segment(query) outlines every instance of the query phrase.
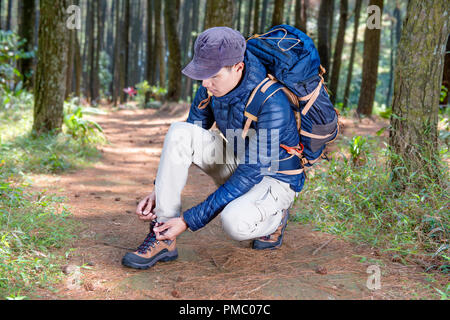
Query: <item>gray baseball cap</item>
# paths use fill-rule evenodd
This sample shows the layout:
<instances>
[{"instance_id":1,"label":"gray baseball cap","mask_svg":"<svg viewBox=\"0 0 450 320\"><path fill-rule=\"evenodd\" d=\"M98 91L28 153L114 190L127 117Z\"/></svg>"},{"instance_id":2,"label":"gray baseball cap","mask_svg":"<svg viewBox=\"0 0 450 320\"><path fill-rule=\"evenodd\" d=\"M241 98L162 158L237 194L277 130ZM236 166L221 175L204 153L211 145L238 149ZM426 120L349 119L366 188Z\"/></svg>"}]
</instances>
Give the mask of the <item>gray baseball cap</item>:
<instances>
[{"instance_id":1,"label":"gray baseball cap","mask_svg":"<svg viewBox=\"0 0 450 320\"><path fill-rule=\"evenodd\" d=\"M195 80L204 80L213 76L219 72L221 68L232 65L244 61L244 57L246 48L246 40L239 32L228 27L213 27L200 34L195 42L194 49L194 55L193 59L182 71L183 74Z\"/></svg>"}]
</instances>

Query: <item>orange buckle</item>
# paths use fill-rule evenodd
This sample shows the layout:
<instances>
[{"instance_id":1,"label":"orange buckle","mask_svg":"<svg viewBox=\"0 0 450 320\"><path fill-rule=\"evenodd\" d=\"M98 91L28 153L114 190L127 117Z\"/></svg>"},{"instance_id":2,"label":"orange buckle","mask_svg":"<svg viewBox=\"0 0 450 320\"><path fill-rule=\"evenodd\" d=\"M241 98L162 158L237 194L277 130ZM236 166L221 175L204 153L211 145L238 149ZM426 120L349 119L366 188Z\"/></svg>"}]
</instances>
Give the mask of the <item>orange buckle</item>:
<instances>
[{"instance_id":1,"label":"orange buckle","mask_svg":"<svg viewBox=\"0 0 450 320\"><path fill-rule=\"evenodd\" d=\"M293 155L297 155L298 156L302 154L304 150L304 148L303 144L300 143L298 146L292 147L287 146L282 144L279 146L286 150L289 154Z\"/></svg>"}]
</instances>

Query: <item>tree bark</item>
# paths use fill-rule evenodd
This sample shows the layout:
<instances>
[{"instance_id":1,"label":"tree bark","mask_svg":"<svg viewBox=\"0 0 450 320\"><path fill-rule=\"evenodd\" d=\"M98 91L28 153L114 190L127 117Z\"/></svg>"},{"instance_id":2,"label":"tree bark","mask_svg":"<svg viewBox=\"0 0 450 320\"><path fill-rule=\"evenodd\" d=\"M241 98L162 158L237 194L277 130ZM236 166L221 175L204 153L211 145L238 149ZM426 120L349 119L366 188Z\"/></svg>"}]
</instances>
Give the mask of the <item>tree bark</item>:
<instances>
[{"instance_id":1,"label":"tree bark","mask_svg":"<svg viewBox=\"0 0 450 320\"><path fill-rule=\"evenodd\" d=\"M446 50L447 54L445 55L445 59L443 76L443 80L442 84L447 90L447 94L444 99L441 105L448 106L450 99L449 101L450 89L450 40L450 36L447 41Z\"/></svg>"},{"instance_id":2,"label":"tree bark","mask_svg":"<svg viewBox=\"0 0 450 320\"><path fill-rule=\"evenodd\" d=\"M34 116L33 131L38 135L48 132L61 130L63 115L63 109L65 89L65 79L67 64L67 47L68 35L66 31L66 20L65 11L67 7L67 0L40 0L40 9L39 44L38 48L36 78L35 85Z\"/></svg>"},{"instance_id":3,"label":"tree bark","mask_svg":"<svg viewBox=\"0 0 450 320\"><path fill-rule=\"evenodd\" d=\"M253 1L255 0L249 0L245 1L247 2L245 14L244 19L244 29L243 33L244 37L248 37L249 36L251 31L250 28L251 24L251 20L253 5Z\"/></svg>"},{"instance_id":4,"label":"tree bark","mask_svg":"<svg viewBox=\"0 0 450 320\"><path fill-rule=\"evenodd\" d=\"M19 37L27 40L23 48L26 52L30 52L34 50L34 38L35 8L35 4L34 0L22 0L19 4ZM30 90L33 86L32 76L33 72L33 58L28 59L20 59L18 62L18 69L20 73L24 76L24 87Z\"/></svg>"},{"instance_id":5,"label":"tree bark","mask_svg":"<svg viewBox=\"0 0 450 320\"><path fill-rule=\"evenodd\" d=\"M205 29L212 28L210 27L224 26L232 28L233 24L234 2L233 0L207 0L206 12L205 23ZM247 19L246 23L250 22Z\"/></svg>"},{"instance_id":6,"label":"tree bark","mask_svg":"<svg viewBox=\"0 0 450 320\"><path fill-rule=\"evenodd\" d=\"M11 30L12 28L12 8L13 0L9 0L8 2L7 11L7 19L6 30Z\"/></svg>"},{"instance_id":7,"label":"tree bark","mask_svg":"<svg viewBox=\"0 0 450 320\"><path fill-rule=\"evenodd\" d=\"M121 54L121 39L120 33L121 27L120 10L121 6L120 4L120 0L114 0L116 9L115 16L115 32L114 55L114 64L113 81L112 98L114 106L117 106L117 102L120 96L120 74L121 66L120 62Z\"/></svg>"},{"instance_id":8,"label":"tree bark","mask_svg":"<svg viewBox=\"0 0 450 320\"><path fill-rule=\"evenodd\" d=\"M357 112L358 116L364 115L365 116L371 116L372 114L375 97L378 75L378 69L380 49L380 44L381 30L376 28L374 29L370 29L366 27L364 38L364 48L362 72L362 80L358 105ZM370 5L377 5L383 13L383 0L370 0Z\"/></svg>"},{"instance_id":9,"label":"tree bark","mask_svg":"<svg viewBox=\"0 0 450 320\"><path fill-rule=\"evenodd\" d=\"M259 11L260 13L260 0L255 0L254 6L253 21L253 27L252 34L259 33L261 32L259 24L260 20Z\"/></svg>"},{"instance_id":10,"label":"tree bark","mask_svg":"<svg viewBox=\"0 0 450 320\"><path fill-rule=\"evenodd\" d=\"M331 11L330 10L334 0L322 0L320 4L319 10L318 23L318 50L322 66L326 69L327 73L325 73L324 77L325 81L328 81L328 74L330 67L330 46L329 35L330 37L329 27Z\"/></svg>"},{"instance_id":11,"label":"tree bark","mask_svg":"<svg viewBox=\"0 0 450 320\"><path fill-rule=\"evenodd\" d=\"M159 87L165 87L165 75L164 64L165 66L164 59L164 47L162 33L161 18L162 0L155 0L155 45L157 56L157 60L159 64Z\"/></svg>"},{"instance_id":12,"label":"tree bark","mask_svg":"<svg viewBox=\"0 0 450 320\"><path fill-rule=\"evenodd\" d=\"M275 0L274 9L272 17L272 27L283 23L284 5L284 0Z\"/></svg>"},{"instance_id":13,"label":"tree bark","mask_svg":"<svg viewBox=\"0 0 450 320\"><path fill-rule=\"evenodd\" d=\"M331 74L330 86L331 96L331 101L334 105L337 100L339 82L340 70L341 72L342 54L344 45L345 37L345 33L347 21L348 13L348 0L341 0L340 9L340 16L338 33L337 35L333 60L333 66Z\"/></svg>"},{"instance_id":14,"label":"tree bark","mask_svg":"<svg viewBox=\"0 0 450 320\"><path fill-rule=\"evenodd\" d=\"M345 109L349 102L350 88L353 75L353 70L355 58L356 50L357 40L359 25L360 16L361 14L362 0L356 0L355 6L354 19L354 28L352 44L351 53L349 62L347 78L346 83L344 96L343 103L343 109Z\"/></svg>"},{"instance_id":15,"label":"tree bark","mask_svg":"<svg viewBox=\"0 0 450 320\"><path fill-rule=\"evenodd\" d=\"M263 0L263 3L261 11L261 28L262 32L265 32L267 23L267 14L268 10L269 0Z\"/></svg>"},{"instance_id":16,"label":"tree bark","mask_svg":"<svg viewBox=\"0 0 450 320\"><path fill-rule=\"evenodd\" d=\"M296 0L295 11L295 27L304 32L305 33L307 33L307 12L309 5L309 0Z\"/></svg>"},{"instance_id":17,"label":"tree bark","mask_svg":"<svg viewBox=\"0 0 450 320\"><path fill-rule=\"evenodd\" d=\"M166 0L165 3L164 13L166 36L167 34L169 54L168 63L168 87L167 100L176 102L180 99L181 91L181 60L179 39L176 30L178 13L176 9L176 0Z\"/></svg>"},{"instance_id":18,"label":"tree bark","mask_svg":"<svg viewBox=\"0 0 450 320\"><path fill-rule=\"evenodd\" d=\"M2 15L3 4L2 0L0 0L0 30L4 29L3 28L3 24Z\"/></svg>"},{"instance_id":19,"label":"tree bark","mask_svg":"<svg viewBox=\"0 0 450 320\"><path fill-rule=\"evenodd\" d=\"M439 101L446 45L450 30L450 2L443 0L428 1L410 0L399 46L394 85L394 95L391 122L390 143L393 153L391 157L391 165L393 176L393 181L399 187L404 187L406 182L419 189L426 188L430 182L436 183L442 180L444 176L439 165L438 132Z\"/></svg>"}]
</instances>

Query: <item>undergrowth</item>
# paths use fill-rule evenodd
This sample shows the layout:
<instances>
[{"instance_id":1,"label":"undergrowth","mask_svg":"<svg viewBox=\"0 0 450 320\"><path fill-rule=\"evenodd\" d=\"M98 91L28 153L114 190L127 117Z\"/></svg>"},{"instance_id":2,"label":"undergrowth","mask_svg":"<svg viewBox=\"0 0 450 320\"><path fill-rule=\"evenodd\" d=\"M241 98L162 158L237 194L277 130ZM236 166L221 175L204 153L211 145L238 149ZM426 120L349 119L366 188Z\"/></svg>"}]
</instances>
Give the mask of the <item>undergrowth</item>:
<instances>
[{"instance_id":1,"label":"undergrowth","mask_svg":"<svg viewBox=\"0 0 450 320\"><path fill-rule=\"evenodd\" d=\"M83 119L79 108L74 108L73 102L66 103L65 114L72 127L65 125L61 133L51 133L35 137L31 134L33 111L33 95L24 91L17 95L3 92L0 96L0 299L27 299L39 286L48 289L62 277L61 266L66 261L68 247L80 226L70 218L70 213L64 204L65 199L49 193L44 190L39 192L33 191L27 181L29 173L41 173L52 174L84 166L100 157L95 145L106 142L99 128L93 130L95 123Z\"/></svg>"},{"instance_id":2,"label":"undergrowth","mask_svg":"<svg viewBox=\"0 0 450 320\"><path fill-rule=\"evenodd\" d=\"M440 183L429 178L427 187L418 189L413 185L406 185L403 191L399 191L391 181L391 171L388 165L388 148L380 148L377 139L369 137L355 137L341 142L338 151L333 153L330 162L322 162L313 175L309 175L304 189L296 200L297 213L295 219L304 223L310 223L318 230L334 234L353 242L363 242L396 256L402 263L415 262L425 265L425 271L438 271L446 274L450 273L449 246L450 224L448 182L448 163L444 163ZM448 146L447 152L441 152L448 155Z\"/></svg>"}]
</instances>

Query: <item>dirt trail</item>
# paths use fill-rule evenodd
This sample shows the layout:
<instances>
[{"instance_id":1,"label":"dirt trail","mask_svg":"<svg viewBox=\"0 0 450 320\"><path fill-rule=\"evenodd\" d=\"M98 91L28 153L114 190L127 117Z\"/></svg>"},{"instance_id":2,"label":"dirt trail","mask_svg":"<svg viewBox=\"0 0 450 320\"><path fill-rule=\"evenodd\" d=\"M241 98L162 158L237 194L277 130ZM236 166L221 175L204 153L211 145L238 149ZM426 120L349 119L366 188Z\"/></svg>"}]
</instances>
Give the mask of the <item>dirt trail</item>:
<instances>
[{"instance_id":1,"label":"dirt trail","mask_svg":"<svg viewBox=\"0 0 450 320\"><path fill-rule=\"evenodd\" d=\"M58 176L39 175L34 177L35 183L40 189L46 188L68 198L68 203L75 219L80 221L86 226L73 246L75 250L70 257L70 264L76 266L87 264L91 269L81 268L81 282L73 275L57 286L56 292L37 290L39 297L45 299L293 299L403 299L423 297L431 291L425 287L428 283L418 267L408 267L392 262L385 256L380 256L376 250L362 246L354 246L323 233L312 231L310 227L291 221L288 225L283 246L279 251L261 252L250 249L250 241L238 242L229 239L221 229L220 219L216 219L200 231L194 233L189 231L181 235L178 240L179 257L176 261L158 264L149 270L137 271L121 266L121 258L128 250L136 248L147 234L148 224L139 221L134 214L136 202L152 190L152 182L155 177L165 134L172 122L186 120L184 109L172 114L150 110L119 110L94 118L101 124L110 143L102 147L103 159L90 168ZM183 193L183 210L200 202L215 190L214 182L197 168L192 167L186 188ZM372 291L367 288L368 265L380 264L381 274L381 290ZM370 131L376 132L383 124L374 124ZM352 121L347 121L347 129L351 132Z\"/></svg>"}]
</instances>

